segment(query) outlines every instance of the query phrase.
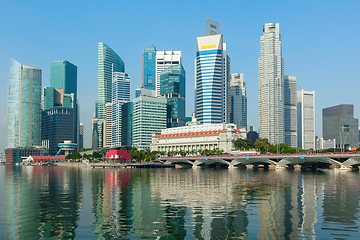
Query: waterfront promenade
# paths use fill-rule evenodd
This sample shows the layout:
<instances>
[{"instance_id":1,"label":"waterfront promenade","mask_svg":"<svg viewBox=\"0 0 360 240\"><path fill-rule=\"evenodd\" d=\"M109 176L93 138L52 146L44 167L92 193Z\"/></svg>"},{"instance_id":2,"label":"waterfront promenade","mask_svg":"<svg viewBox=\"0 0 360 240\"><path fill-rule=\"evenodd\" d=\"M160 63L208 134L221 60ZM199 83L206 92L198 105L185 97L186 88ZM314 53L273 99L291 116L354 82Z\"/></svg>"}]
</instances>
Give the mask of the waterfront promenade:
<instances>
[{"instance_id":1,"label":"waterfront promenade","mask_svg":"<svg viewBox=\"0 0 360 240\"><path fill-rule=\"evenodd\" d=\"M232 155L210 156L186 156L182 157L178 156L172 157L161 157L159 160L165 164L171 164L180 167L217 167L217 166L224 167L238 167L243 168L248 167L283 168L292 168L296 167L305 168L323 168L336 167L342 169L357 169L360 165L360 152L354 153L325 153L317 154L313 153L303 154L282 154L240 155L230 156Z\"/></svg>"}]
</instances>

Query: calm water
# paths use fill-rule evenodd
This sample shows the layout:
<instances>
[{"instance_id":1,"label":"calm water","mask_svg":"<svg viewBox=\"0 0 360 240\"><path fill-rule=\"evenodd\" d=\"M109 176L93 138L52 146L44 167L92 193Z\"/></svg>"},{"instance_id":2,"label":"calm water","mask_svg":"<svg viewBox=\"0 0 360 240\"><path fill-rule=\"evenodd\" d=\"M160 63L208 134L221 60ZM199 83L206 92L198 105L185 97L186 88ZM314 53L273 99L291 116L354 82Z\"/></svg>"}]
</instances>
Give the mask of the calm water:
<instances>
[{"instance_id":1,"label":"calm water","mask_svg":"<svg viewBox=\"0 0 360 240\"><path fill-rule=\"evenodd\" d=\"M200 169L97 169L66 167L0 166L0 239L145 239L360 239L360 220L359 208L360 172L341 171L337 169L320 171L280 170Z\"/></svg>"}]
</instances>

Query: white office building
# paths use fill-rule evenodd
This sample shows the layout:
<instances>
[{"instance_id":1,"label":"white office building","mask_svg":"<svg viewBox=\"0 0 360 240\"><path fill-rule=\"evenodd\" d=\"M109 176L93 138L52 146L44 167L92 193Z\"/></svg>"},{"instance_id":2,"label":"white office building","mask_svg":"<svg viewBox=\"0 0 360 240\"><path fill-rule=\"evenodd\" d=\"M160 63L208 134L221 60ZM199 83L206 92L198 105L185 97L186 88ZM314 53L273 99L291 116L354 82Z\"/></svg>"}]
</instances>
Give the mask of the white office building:
<instances>
[{"instance_id":1,"label":"white office building","mask_svg":"<svg viewBox=\"0 0 360 240\"><path fill-rule=\"evenodd\" d=\"M297 109L298 115L297 113L298 119L297 124L298 132L297 130L298 138L298 147L302 149L311 149L309 148L315 149L315 91L309 91L299 90L297 93Z\"/></svg>"},{"instance_id":2,"label":"white office building","mask_svg":"<svg viewBox=\"0 0 360 240\"><path fill-rule=\"evenodd\" d=\"M156 77L155 86L156 96L160 96L160 73L167 68L173 65L182 64L182 56L181 51L176 51L170 50L172 51L168 51L162 50L164 51L156 51L156 62L155 67Z\"/></svg>"},{"instance_id":3,"label":"white office building","mask_svg":"<svg viewBox=\"0 0 360 240\"><path fill-rule=\"evenodd\" d=\"M284 76L284 94L285 100L284 98L285 127L285 143L289 146L294 148L298 148L297 139L297 84L297 78L293 76Z\"/></svg>"},{"instance_id":4,"label":"white office building","mask_svg":"<svg viewBox=\"0 0 360 240\"><path fill-rule=\"evenodd\" d=\"M126 74L122 72L113 72L112 85L112 135L111 148L117 148L122 146L121 142L122 114L121 116L122 109L122 105L130 101L130 85L131 78Z\"/></svg>"},{"instance_id":5,"label":"white office building","mask_svg":"<svg viewBox=\"0 0 360 240\"><path fill-rule=\"evenodd\" d=\"M279 23L268 23L263 26L263 33L260 39L260 57L258 60L258 89L259 111L259 138L267 138L271 144L285 143L284 108L284 60L282 57L282 43L281 36L279 32Z\"/></svg>"}]
</instances>

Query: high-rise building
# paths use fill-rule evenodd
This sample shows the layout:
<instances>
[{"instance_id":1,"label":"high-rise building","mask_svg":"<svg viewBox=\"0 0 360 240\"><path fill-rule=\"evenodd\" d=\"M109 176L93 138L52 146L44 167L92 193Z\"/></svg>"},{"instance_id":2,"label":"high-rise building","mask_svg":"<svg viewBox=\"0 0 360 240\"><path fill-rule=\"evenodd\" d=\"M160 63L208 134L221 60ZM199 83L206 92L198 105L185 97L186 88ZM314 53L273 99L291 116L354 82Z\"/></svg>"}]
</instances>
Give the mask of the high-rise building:
<instances>
[{"instance_id":1,"label":"high-rise building","mask_svg":"<svg viewBox=\"0 0 360 240\"><path fill-rule=\"evenodd\" d=\"M112 89L112 135L111 148L117 148L122 146L121 139L122 129L121 131L122 125L122 105L130 101L130 83L131 79L127 74L120 72L113 72Z\"/></svg>"},{"instance_id":2,"label":"high-rise building","mask_svg":"<svg viewBox=\"0 0 360 240\"><path fill-rule=\"evenodd\" d=\"M135 91L135 98L140 97L138 96L143 96L156 97L156 93L155 90L153 90L142 88L137 88Z\"/></svg>"},{"instance_id":3,"label":"high-rise building","mask_svg":"<svg viewBox=\"0 0 360 240\"><path fill-rule=\"evenodd\" d=\"M51 63L50 80L50 87L57 89L63 89L64 94L74 94L74 106L73 104L74 112L74 118L73 135L74 143L78 143L79 115L78 111L77 88L77 66L67 61L55 61Z\"/></svg>"},{"instance_id":4,"label":"high-rise building","mask_svg":"<svg viewBox=\"0 0 360 240\"><path fill-rule=\"evenodd\" d=\"M153 133L160 133L162 129L166 128L167 114L167 100L162 98L154 98L141 96L133 100L133 146L134 146L140 149L145 149L150 148L150 145Z\"/></svg>"},{"instance_id":5,"label":"high-rise building","mask_svg":"<svg viewBox=\"0 0 360 240\"><path fill-rule=\"evenodd\" d=\"M99 103L95 102L95 109L92 120L92 136L91 134L92 140L92 145L91 145L93 149L98 149L99 147L99 142L98 125L98 115L97 117L98 109L98 104Z\"/></svg>"},{"instance_id":6,"label":"high-rise building","mask_svg":"<svg viewBox=\"0 0 360 240\"><path fill-rule=\"evenodd\" d=\"M284 119L285 143L289 146L294 148L298 147L297 140L297 84L297 78L293 76L284 76L284 115L285 113Z\"/></svg>"},{"instance_id":7,"label":"high-rise building","mask_svg":"<svg viewBox=\"0 0 360 240\"><path fill-rule=\"evenodd\" d=\"M297 118L298 116L297 124L298 148L305 149L315 149L315 110L315 91L309 91L299 90L297 93Z\"/></svg>"},{"instance_id":8,"label":"high-rise building","mask_svg":"<svg viewBox=\"0 0 360 240\"><path fill-rule=\"evenodd\" d=\"M156 70L155 68L156 74L156 81L155 86L156 96L160 96L160 73L167 68L173 65L182 64L182 56L181 51L176 51L170 50L172 51L168 51L162 50L164 51L156 51Z\"/></svg>"},{"instance_id":9,"label":"high-rise building","mask_svg":"<svg viewBox=\"0 0 360 240\"><path fill-rule=\"evenodd\" d=\"M146 46L142 54L142 88L151 90L155 90L156 75L155 71L156 65L156 50L155 46Z\"/></svg>"},{"instance_id":10,"label":"high-rise building","mask_svg":"<svg viewBox=\"0 0 360 240\"><path fill-rule=\"evenodd\" d=\"M98 101L97 114L98 122L97 120L98 132L97 130L98 138L98 142L97 144L99 148L103 148L103 126L105 119L105 104L111 102L112 102L112 98L111 94L112 90L112 72L125 72L125 64L115 51L102 42L98 44Z\"/></svg>"},{"instance_id":11,"label":"high-rise building","mask_svg":"<svg viewBox=\"0 0 360 240\"><path fill-rule=\"evenodd\" d=\"M83 123L80 123L79 126L79 149L85 148L84 147L84 127Z\"/></svg>"},{"instance_id":12,"label":"high-rise building","mask_svg":"<svg viewBox=\"0 0 360 240\"><path fill-rule=\"evenodd\" d=\"M284 135L285 137L284 114L284 60L282 57L282 49L281 36L279 32L279 23L268 23L263 26L263 33L260 39L260 57L258 60L258 86L259 108L259 138L267 138L271 144L285 143Z\"/></svg>"},{"instance_id":13,"label":"high-rise building","mask_svg":"<svg viewBox=\"0 0 360 240\"><path fill-rule=\"evenodd\" d=\"M104 122L103 141L103 147L106 148L111 148L112 138L112 109L113 103L106 103L105 106L105 118Z\"/></svg>"},{"instance_id":14,"label":"high-rise building","mask_svg":"<svg viewBox=\"0 0 360 240\"><path fill-rule=\"evenodd\" d=\"M122 125L121 132L122 130L121 136L121 140L122 146L131 147L133 146L133 102L127 102L122 105Z\"/></svg>"},{"instance_id":15,"label":"high-rise building","mask_svg":"<svg viewBox=\"0 0 360 240\"><path fill-rule=\"evenodd\" d=\"M227 54L226 47L226 43L223 43L223 37L220 33L216 35L213 35L197 37L197 50L195 64L196 64L195 95L196 99L195 108L195 114L198 121L202 124L225 123L229 122L230 118L230 69L230 59Z\"/></svg>"},{"instance_id":16,"label":"high-rise building","mask_svg":"<svg viewBox=\"0 0 360 240\"><path fill-rule=\"evenodd\" d=\"M345 147L358 148L358 119L354 118L354 106L349 104L343 104L323 109L322 111L323 121L323 139L336 139L336 147Z\"/></svg>"},{"instance_id":17,"label":"high-rise building","mask_svg":"<svg viewBox=\"0 0 360 240\"><path fill-rule=\"evenodd\" d=\"M185 84L185 71L181 63L177 65L173 65L167 68L161 72L160 77L160 95L165 98L166 98L167 102L167 127L169 128L176 127L185 126L185 89L186 91Z\"/></svg>"},{"instance_id":18,"label":"high-rise building","mask_svg":"<svg viewBox=\"0 0 360 240\"><path fill-rule=\"evenodd\" d=\"M206 18L206 36L215 35L221 34L220 33L220 23L219 23L208 18Z\"/></svg>"},{"instance_id":19,"label":"high-rise building","mask_svg":"<svg viewBox=\"0 0 360 240\"><path fill-rule=\"evenodd\" d=\"M247 125L247 104L246 87L246 83L244 82L243 75L242 73L233 73L235 74L231 74L230 93L230 123L234 123L239 130L242 127L246 127Z\"/></svg>"},{"instance_id":20,"label":"high-rise building","mask_svg":"<svg viewBox=\"0 0 360 240\"><path fill-rule=\"evenodd\" d=\"M6 148L27 147L40 146L41 132L40 126L41 124L41 99L42 77L42 70L37 67L26 65L22 65L14 59L11 59L11 63L8 81L7 116L7 129Z\"/></svg>"}]
</instances>

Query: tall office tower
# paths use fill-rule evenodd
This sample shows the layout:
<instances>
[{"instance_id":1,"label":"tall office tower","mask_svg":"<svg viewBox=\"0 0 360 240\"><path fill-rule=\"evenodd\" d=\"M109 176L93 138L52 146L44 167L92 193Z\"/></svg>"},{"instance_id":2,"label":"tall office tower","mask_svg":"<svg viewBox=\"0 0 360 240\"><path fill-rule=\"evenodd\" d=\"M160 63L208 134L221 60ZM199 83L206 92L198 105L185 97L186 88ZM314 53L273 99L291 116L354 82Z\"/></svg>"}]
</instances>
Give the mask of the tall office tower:
<instances>
[{"instance_id":1,"label":"tall office tower","mask_svg":"<svg viewBox=\"0 0 360 240\"><path fill-rule=\"evenodd\" d=\"M160 96L160 73L167 68L173 65L182 64L182 56L181 51L176 51L170 50L172 51L168 51L162 50L164 51L157 51L156 54L156 82L155 86L156 96Z\"/></svg>"},{"instance_id":2,"label":"tall office tower","mask_svg":"<svg viewBox=\"0 0 360 240\"><path fill-rule=\"evenodd\" d=\"M74 143L78 143L79 131L79 119L80 119L78 110L79 110L78 104L77 93L77 66L67 61L55 61L51 63L50 80L50 87L57 89L63 89L64 95L69 94L73 94L74 96L73 107L74 111L73 116L74 117L73 124L74 124L73 129L73 135L72 140Z\"/></svg>"},{"instance_id":3,"label":"tall office tower","mask_svg":"<svg viewBox=\"0 0 360 240\"><path fill-rule=\"evenodd\" d=\"M162 129L166 128L167 114L167 100L162 98L155 98L141 96L133 100L133 146L141 149L145 149L150 148L150 145L153 133L160 133Z\"/></svg>"},{"instance_id":4,"label":"tall office tower","mask_svg":"<svg viewBox=\"0 0 360 240\"><path fill-rule=\"evenodd\" d=\"M177 65L173 65L167 68L161 72L160 77L160 95L167 99L167 128L185 126L185 89L186 91L185 84L185 71L181 63Z\"/></svg>"},{"instance_id":5,"label":"tall office tower","mask_svg":"<svg viewBox=\"0 0 360 240\"><path fill-rule=\"evenodd\" d=\"M84 147L84 143L83 145L84 141L84 127L83 123L80 123L79 126L79 149L85 148Z\"/></svg>"},{"instance_id":6,"label":"tall office tower","mask_svg":"<svg viewBox=\"0 0 360 240\"><path fill-rule=\"evenodd\" d=\"M220 33L220 23L219 23L208 18L206 18L206 36L215 35L221 34Z\"/></svg>"},{"instance_id":7,"label":"tall office tower","mask_svg":"<svg viewBox=\"0 0 360 240\"><path fill-rule=\"evenodd\" d=\"M285 124L285 130L285 143L289 146L294 148L298 147L297 140L298 140L297 133L297 78L293 76L284 76L284 104Z\"/></svg>"},{"instance_id":8,"label":"tall office tower","mask_svg":"<svg viewBox=\"0 0 360 240\"><path fill-rule=\"evenodd\" d=\"M67 141L76 142L77 135L74 135L75 127L75 119L74 115L76 115L75 110L75 98L73 93L69 94L64 94L64 89L57 89L53 87L45 87L43 97L44 101L44 105L43 110L41 114L41 145L47 147L50 155L54 155L59 151L58 144Z\"/></svg>"},{"instance_id":9,"label":"tall office tower","mask_svg":"<svg viewBox=\"0 0 360 240\"><path fill-rule=\"evenodd\" d=\"M155 90L156 75L155 71L156 65L156 50L155 46L148 46L147 48L146 46L142 54L142 88L151 90Z\"/></svg>"},{"instance_id":10,"label":"tall office tower","mask_svg":"<svg viewBox=\"0 0 360 240\"><path fill-rule=\"evenodd\" d=\"M105 106L105 115L103 137L103 147L106 148L111 148L112 138L112 109L113 103L106 103Z\"/></svg>"},{"instance_id":11,"label":"tall office tower","mask_svg":"<svg viewBox=\"0 0 360 240\"><path fill-rule=\"evenodd\" d=\"M129 103L124 103L122 107L122 125L121 132L122 130L121 136L121 140L122 146L131 147L133 146L133 102L127 102Z\"/></svg>"},{"instance_id":12,"label":"tall office tower","mask_svg":"<svg viewBox=\"0 0 360 240\"><path fill-rule=\"evenodd\" d=\"M227 54L226 45L223 41L223 36L220 34L214 35L197 37L196 71L195 90L196 97L195 112L196 117L200 124L225 123L230 122L230 59Z\"/></svg>"},{"instance_id":13,"label":"tall office tower","mask_svg":"<svg viewBox=\"0 0 360 240\"><path fill-rule=\"evenodd\" d=\"M112 72L125 72L125 64L115 51L102 42L98 44L98 103L97 112L98 124L97 122L98 128L98 147L101 148L103 147L103 126L105 118L105 103L112 102L112 98L111 94L112 90Z\"/></svg>"},{"instance_id":14,"label":"tall office tower","mask_svg":"<svg viewBox=\"0 0 360 240\"><path fill-rule=\"evenodd\" d=\"M242 127L246 127L247 125L247 104L246 87L246 83L244 82L243 75L242 73L233 73L235 74L231 74L230 93L230 123L235 123L238 130Z\"/></svg>"},{"instance_id":15,"label":"tall office tower","mask_svg":"<svg viewBox=\"0 0 360 240\"><path fill-rule=\"evenodd\" d=\"M298 144L298 148L305 149L315 149L315 110L315 91L309 91L299 90L297 93L297 126Z\"/></svg>"},{"instance_id":16,"label":"tall office tower","mask_svg":"<svg viewBox=\"0 0 360 240\"><path fill-rule=\"evenodd\" d=\"M130 83L131 79L127 74L120 72L113 72L112 89L112 135L111 148L117 148L122 146L121 139L122 129L121 131L122 125L122 105L130 101Z\"/></svg>"},{"instance_id":17,"label":"tall office tower","mask_svg":"<svg viewBox=\"0 0 360 240\"><path fill-rule=\"evenodd\" d=\"M343 104L323 109L322 111L323 117L323 139L336 139L336 143L337 147L342 147L340 146L346 147L357 148L359 139L358 132L358 119L354 118L354 106L349 104Z\"/></svg>"},{"instance_id":18,"label":"tall office tower","mask_svg":"<svg viewBox=\"0 0 360 240\"><path fill-rule=\"evenodd\" d=\"M282 57L281 36L279 33L279 23L268 23L263 26L263 33L260 39L260 43L261 47L260 52L260 57L258 60L258 77L259 115L259 138L267 138L271 144L284 143L285 139L284 138L285 133L284 124L284 60Z\"/></svg>"},{"instance_id":19,"label":"tall office tower","mask_svg":"<svg viewBox=\"0 0 360 240\"><path fill-rule=\"evenodd\" d=\"M42 70L37 67L26 65L22 65L14 59L11 59L11 64L9 73L8 84L7 115L7 129L6 148L27 147L40 146L41 131L40 129L41 109L41 98L42 76Z\"/></svg>"}]
</instances>

